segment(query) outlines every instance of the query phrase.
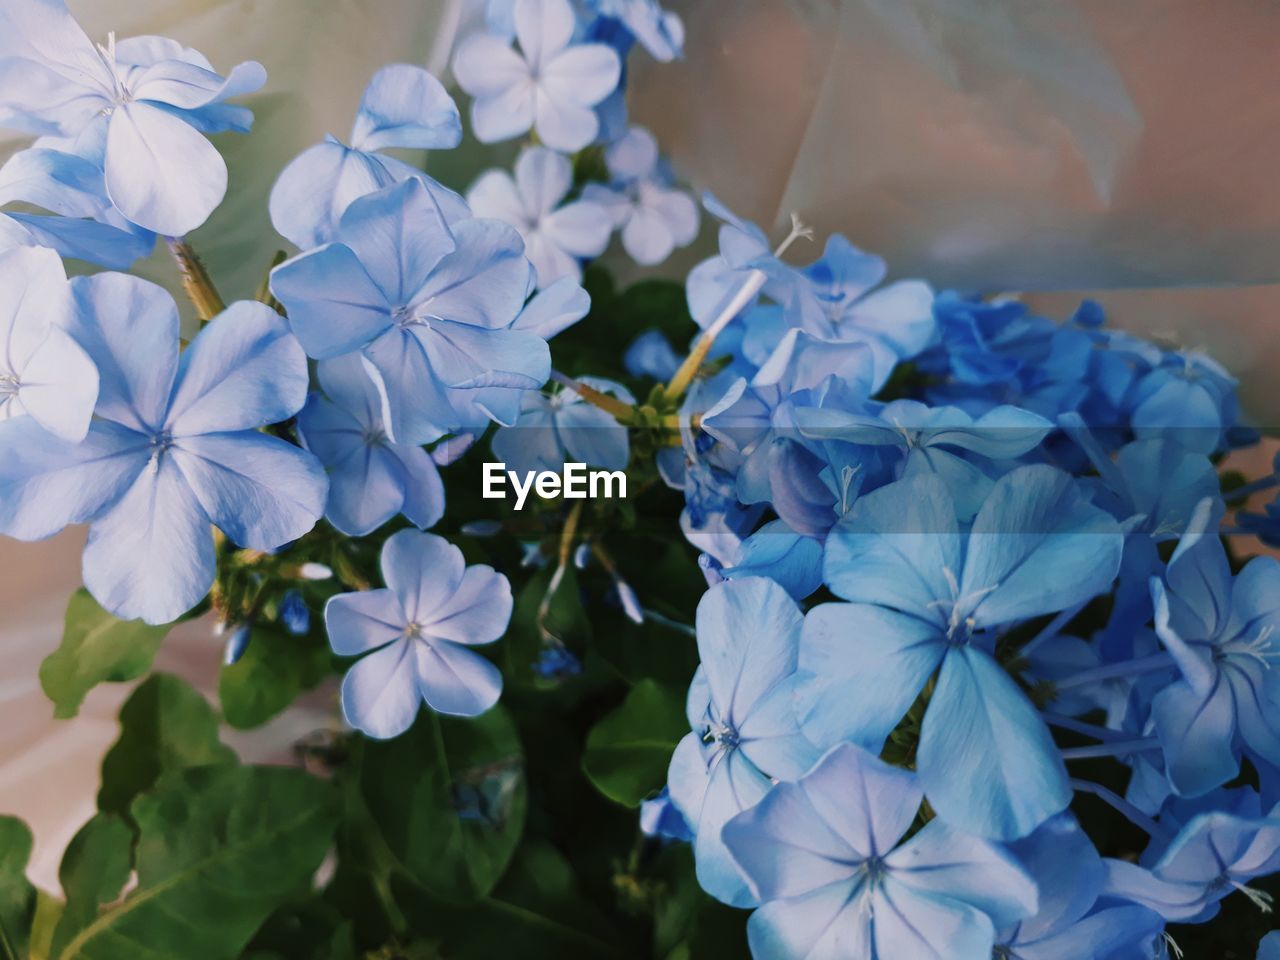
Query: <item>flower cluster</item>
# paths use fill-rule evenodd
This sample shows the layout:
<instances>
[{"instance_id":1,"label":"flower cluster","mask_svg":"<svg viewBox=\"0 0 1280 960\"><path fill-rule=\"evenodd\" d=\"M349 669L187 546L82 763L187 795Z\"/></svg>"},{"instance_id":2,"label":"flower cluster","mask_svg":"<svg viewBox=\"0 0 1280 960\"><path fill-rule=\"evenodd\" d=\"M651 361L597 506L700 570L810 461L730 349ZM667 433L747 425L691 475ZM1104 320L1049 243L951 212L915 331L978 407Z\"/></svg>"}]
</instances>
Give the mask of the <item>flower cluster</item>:
<instances>
[{"instance_id":1,"label":"flower cluster","mask_svg":"<svg viewBox=\"0 0 1280 960\"><path fill-rule=\"evenodd\" d=\"M881 286L885 264L835 236L815 263L795 269L769 250L762 232L707 199L722 223L719 254L692 271L686 288L691 312L704 331L695 348L720 362L691 386L683 402L684 444L670 455L663 475L686 496L685 528L712 586L697 610L701 665L687 700L690 729L669 770L670 802L692 831L702 887L732 906L758 906L749 930L757 958L888 956L1122 958L1161 948L1164 924L1208 921L1227 894L1241 889L1269 911L1270 896L1247 885L1280 869L1280 679L1280 564L1268 556L1233 564L1221 537L1226 504L1212 458L1251 437L1238 423L1233 379L1204 355L1165 350L1109 328L1093 303L1063 325L1029 314L1020 303L940 295L912 279ZM1139 864L1103 858L1071 812L1083 795L1102 798L1150 836Z\"/></svg>"},{"instance_id":2,"label":"flower cluster","mask_svg":"<svg viewBox=\"0 0 1280 960\"><path fill-rule=\"evenodd\" d=\"M1237 532L1280 542L1278 505L1248 509L1280 471L1251 482L1218 470L1223 456L1258 439L1241 421L1233 377L1210 358L1122 333L1090 302L1064 323L1033 315L1019 300L936 291L835 235L811 264L792 262L810 232L796 219L780 246L708 193L720 247L677 285L616 294L598 264L616 232L631 260L653 266L696 239L702 218L647 130L627 122L624 60L636 45L661 62L682 55L683 25L653 0L493 0L452 61L478 140L521 140L512 170L486 170L461 194L394 153L459 145L462 115L444 84L416 65L387 65L372 76L348 136L313 145L282 170L268 201L273 226L288 243L256 298L225 304L185 239L223 199L227 169L206 135L251 127L249 109L226 102L265 84L262 67L243 63L223 78L201 54L161 38L89 41L59 0L0 2L0 124L38 137L0 169L0 255L0 533L29 541L87 523L83 580L104 629L143 630L210 610L226 631L224 712L252 726L330 672L341 672L343 825L316 843L340 849L332 901L378 902L387 922L346 924L369 956L397 953L415 932L434 955L489 955L475 930L504 896L532 915L564 889L581 902L560 848L591 846L621 820L626 845L637 830L616 808L579 830L582 772L608 801L638 808L644 838L612 876L626 930L645 909L655 916L652 956L702 955L693 932L670 944L666 932L701 907L668 903L668 846L689 843L698 887L720 903L749 910L748 943L757 960L913 957L971 960L1152 960L1233 896L1269 911L1268 879L1280 869L1280 561L1236 556ZM633 479L631 502L563 502L540 494L527 513L480 502L473 468L486 450L520 473L583 463ZM170 294L124 271L161 237L176 255L199 325L185 332ZM135 656L96 648L73 671L76 683L137 676ZM385 787L417 762L426 770L402 804ZM597 942L586 927L564 934L547 956ZM671 346L685 311L696 335L686 354ZM546 937L568 912L557 905L530 927ZM665 521L698 551L663 542L654 530ZM602 858L592 849L572 869L595 880ZM69 280L63 257L107 268ZM237 701L234 683L247 674L263 686ZM461 921L436 905L468 899ZM531 874L562 878L529 894ZM131 808L145 837L148 800Z\"/></svg>"}]
</instances>

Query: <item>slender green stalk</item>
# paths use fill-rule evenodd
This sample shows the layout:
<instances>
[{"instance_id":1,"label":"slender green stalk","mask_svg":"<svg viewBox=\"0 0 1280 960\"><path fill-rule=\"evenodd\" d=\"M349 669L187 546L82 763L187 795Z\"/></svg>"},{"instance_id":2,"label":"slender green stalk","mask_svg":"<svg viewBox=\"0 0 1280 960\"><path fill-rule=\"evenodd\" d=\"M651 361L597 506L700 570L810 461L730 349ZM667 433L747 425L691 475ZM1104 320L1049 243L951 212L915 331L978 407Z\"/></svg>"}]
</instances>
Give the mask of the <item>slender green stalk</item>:
<instances>
[{"instance_id":1,"label":"slender green stalk","mask_svg":"<svg viewBox=\"0 0 1280 960\"><path fill-rule=\"evenodd\" d=\"M169 237L166 241L180 271L184 290L195 308L198 319L203 326L225 309L225 304L215 287L211 278L196 252L185 239Z\"/></svg>"}]
</instances>

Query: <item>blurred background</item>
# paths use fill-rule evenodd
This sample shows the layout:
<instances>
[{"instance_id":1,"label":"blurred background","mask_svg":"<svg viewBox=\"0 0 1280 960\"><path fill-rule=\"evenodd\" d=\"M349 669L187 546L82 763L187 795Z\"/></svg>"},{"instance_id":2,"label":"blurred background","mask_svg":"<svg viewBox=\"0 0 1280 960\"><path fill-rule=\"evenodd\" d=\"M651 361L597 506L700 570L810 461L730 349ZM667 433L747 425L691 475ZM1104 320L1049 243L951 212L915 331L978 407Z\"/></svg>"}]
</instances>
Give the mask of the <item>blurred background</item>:
<instances>
[{"instance_id":1,"label":"blurred background","mask_svg":"<svg viewBox=\"0 0 1280 960\"><path fill-rule=\"evenodd\" d=\"M638 50L628 62L632 121L649 126L685 181L717 194L740 214L776 231L794 210L822 233L842 231L856 244L886 256L894 273L973 291L1021 291L1035 308L1064 317L1085 294L1102 301L1116 325L1213 354L1240 377L1243 406L1264 430L1280 424L1280 213L1274 166L1280 154L1280 4L1239 0L735 0L667 0L686 19L686 60L658 65ZM203 51L222 71L245 59L263 62L271 78L263 91L245 101L257 114L253 135L218 137L231 171L227 201L193 238L227 300L251 295L281 242L265 213L268 189L287 160L328 133L345 139L368 76L387 62L416 62L446 78L450 48L482 15L480 0L69 0L91 38L160 33ZM56 864L68 839L93 810L99 761L117 733L115 713L129 690L117 684L97 687L75 720L57 722L38 684L39 663L57 646L67 597L79 584L80 530L37 544L0 543L0 811L24 817L36 833L32 880L56 890ZM249 760L285 759L298 738L334 722L335 691L323 688L263 730L225 737ZM194 622L171 633L156 663L212 693L223 648L207 622ZM467 140L459 150L415 159L460 191L489 164L508 162L515 148L488 150ZM710 249L715 231L706 227L700 243L660 270L678 278ZM139 272L177 291L172 265L158 255ZM1266 471L1269 451L1239 464L1253 476ZM0 138L0 161L22 143ZM624 278L632 275L621 257L611 259Z\"/></svg>"}]
</instances>

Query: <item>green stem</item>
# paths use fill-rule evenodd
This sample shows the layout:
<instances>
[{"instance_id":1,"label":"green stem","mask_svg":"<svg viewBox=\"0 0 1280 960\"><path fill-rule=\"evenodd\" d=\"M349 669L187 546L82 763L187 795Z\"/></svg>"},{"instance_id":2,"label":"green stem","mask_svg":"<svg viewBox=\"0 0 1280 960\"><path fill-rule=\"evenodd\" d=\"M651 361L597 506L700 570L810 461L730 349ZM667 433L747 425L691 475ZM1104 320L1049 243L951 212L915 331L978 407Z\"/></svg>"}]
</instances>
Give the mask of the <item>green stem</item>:
<instances>
[{"instance_id":1,"label":"green stem","mask_svg":"<svg viewBox=\"0 0 1280 960\"><path fill-rule=\"evenodd\" d=\"M572 390L589 403L609 413L624 425L633 422L635 411L632 406L610 395L594 389L573 379L553 370L550 378L564 387Z\"/></svg>"},{"instance_id":2,"label":"green stem","mask_svg":"<svg viewBox=\"0 0 1280 960\"><path fill-rule=\"evenodd\" d=\"M196 252L185 239L169 237L166 241L180 272L184 290L194 307L201 325L206 324L225 309L225 305L214 285L211 278Z\"/></svg>"},{"instance_id":3,"label":"green stem","mask_svg":"<svg viewBox=\"0 0 1280 960\"><path fill-rule=\"evenodd\" d=\"M666 386L665 391L669 399L676 401L682 396L704 363L716 338L731 321L739 314L764 286L767 276L762 270L755 269L750 271L733 296L705 331ZM780 258L798 238L812 239L812 232L793 213L791 231L774 252L774 257Z\"/></svg>"}]
</instances>

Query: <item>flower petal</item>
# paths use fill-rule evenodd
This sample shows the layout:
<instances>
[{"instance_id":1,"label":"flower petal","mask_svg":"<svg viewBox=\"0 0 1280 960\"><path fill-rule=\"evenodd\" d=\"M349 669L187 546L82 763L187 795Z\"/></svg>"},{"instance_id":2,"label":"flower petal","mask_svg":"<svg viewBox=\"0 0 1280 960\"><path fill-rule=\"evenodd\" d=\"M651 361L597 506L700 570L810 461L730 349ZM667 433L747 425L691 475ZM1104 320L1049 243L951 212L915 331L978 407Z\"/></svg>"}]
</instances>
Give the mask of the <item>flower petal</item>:
<instances>
[{"instance_id":1,"label":"flower petal","mask_svg":"<svg viewBox=\"0 0 1280 960\"><path fill-rule=\"evenodd\" d=\"M179 315L172 297L156 284L120 273L102 273L71 281L76 303L75 319L69 331L97 365L100 381L96 414L143 433L159 432L166 414L178 364Z\"/></svg>"},{"instance_id":2,"label":"flower petal","mask_svg":"<svg viewBox=\"0 0 1280 960\"><path fill-rule=\"evenodd\" d=\"M182 438L171 453L207 516L236 543L256 550L274 550L309 532L323 513L328 486L322 466L314 456L278 438L253 431L230 434L209 434Z\"/></svg>"},{"instance_id":3,"label":"flower petal","mask_svg":"<svg viewBox=\"0 0 1280 960\"><path fill-rule=\"evenodd\" d=\"M967 646L950 650L944 661L936 688L924 718L917 758L920 780L934 809L944 821L974 835L1009 841L1025 836L1069 804L1072 797L1061 755L1036 709L1005 671L983 651Z\"/></svg>"},{"instance_id":4,"label":"flower petal","mask_svg":"<svg viewBox=\"0 0 1280 960\"><path fill-rule=\"evenodd\" d=\"M502 674L490 661L466 648L452 643L431 641L416 643L417 688L432 710L449 715L471 717L480 715L492 707L499 699L502 688Z\"/></svg>"},{"instance_id":5,"label":"flower petal","mask_svg":"<svg viewBox=\"0 0 1280 960\"><path fill-rule=\"evenodd\" d=\"M309 376L304 352L283 318L271 308L256 301L237 301L213 319L196 337L182 355L166 426L176 436L254 429L283 421L294 415L305 402Z\"/></svg>"},{"instance_id":6,"label":"flower petal","mask_svg":"<svg viewBox=\"0 0 1280 960\"><path fill-rule=\"evenodd\" d=\"M341 689L342 708L348 724L375 739L389 739L403 733L412 725L420 707L421 697L416 683L413 640L401 639L369 654L353 665L344 678Z\"/></svg>"},{"instance_id":7,"label":"flower petal","mask_svg":"<svg viewBox=\"0 0 1280 960\"><path fill-rule=\"evenodd\" d=\"M223 199L227 184L227 168L220 154L205 137L181 119L157 107L136 101L117 106L108 125L105 174L108 193L113 203L132 222L162 235L180 237L202 225Z\"/></svg>"},{"instance_id":8,"label":"flower petal","mask_svg":"<svg viewBox=\"0 0 1280 960\"><path fill-rule=\"evenodd\" d=\"M123 619L141 619L150 624L168 623L190 610L206 595L214 582L215 558L211 523L178 467L163 455L142 471L122 498L107 512L92 523L83 558L84 583L103 608Z\"/></svg>"},{"instance_id":9,"label":"flower petal","mask_svg":"<svg viewBox=\"0 0 1280 960\"><path fill-rule=\"evenodd\" d=\"M398 597L408 621L422 625L430 623L460 589L464 579L465 561L460 549L437 535L411 530L401 530L387 540L381 552L381 568L385 583Z\"/></svg>"},{"instance_id":10,"label":"flower petal","mask_svg":"<svg viewBox=\"0 0 1280 960\"><path fill-rule=\"evenodd\" d=\"M377 589L335 595L326 602L324 614L327 634L333 651L340 656L355 656L384 646L402 635L406 625L403 611L393 591L389 589Z\"/></svg>"},{"instance_id":11,"label":"flower petal","mask_svg":"<svg viewBox=\"0 0 1280 960\"><path fill-rule=\"evenodd\" d=\"M508 627L513 607L511 588L507 578L487 565L473 565L466 568L454 593L441 604L432 609L429 617L421 621L424 631L432 637L459 644L474 645L491 643L501 637Z\"/></svg>"},{"instance_id":12,"label":"flower petal","mask_svg":"<svg viewBox=\"0 0 1280 960\"><path fill-rule=\"evenodd\" d=\"M913 617L872 604L820 604L809 611L802 627L797 673L796 708L801 728L815 744L826 747L848 739L876 752L910 707L945 655L945 639L936 627Z\"/></svg>"},{"instance_id":13,"label":"flower petal","mask_svg":"<svg viewBox=\"0 0 1280 960\"><path fill-rule=\"evenodd\" d=\"M7 452L0 460L0 533L22 540L38 540L52 535L69 524L90 521L126 493L148 461L149 451L146 438L107 420L93 421L84 440L77 444L63 442L42 429L33 419L23 417L0 421L0 447Z\"/></svg>"},{"instance_id":14,"label":"flower petal","mask_svg":"<svg viewBox=\"0 0 1280 960\"><path fill-rule=\"evenodd\" d=\"M437 78L421 67L405 64L392 64L377 71L365 90L353 128L351 144L356 150L371 151L394 148L447 149L457 146L461 139L461 123L456 105Z\"/></svg>"},{"instance_id":15,"label":"flower petal","mask_svg":"<svg viewBox=\"0 0 1280 960\"><path fill-rule=\"evenodd\" d=\"M308 355L318 359L332 358L360 349L392 325L390 300L369 275L353 250L341 243L331 243L284 262L271 272L271 290L288 310L290 326Z\"/></svg>"}]
</instances>

